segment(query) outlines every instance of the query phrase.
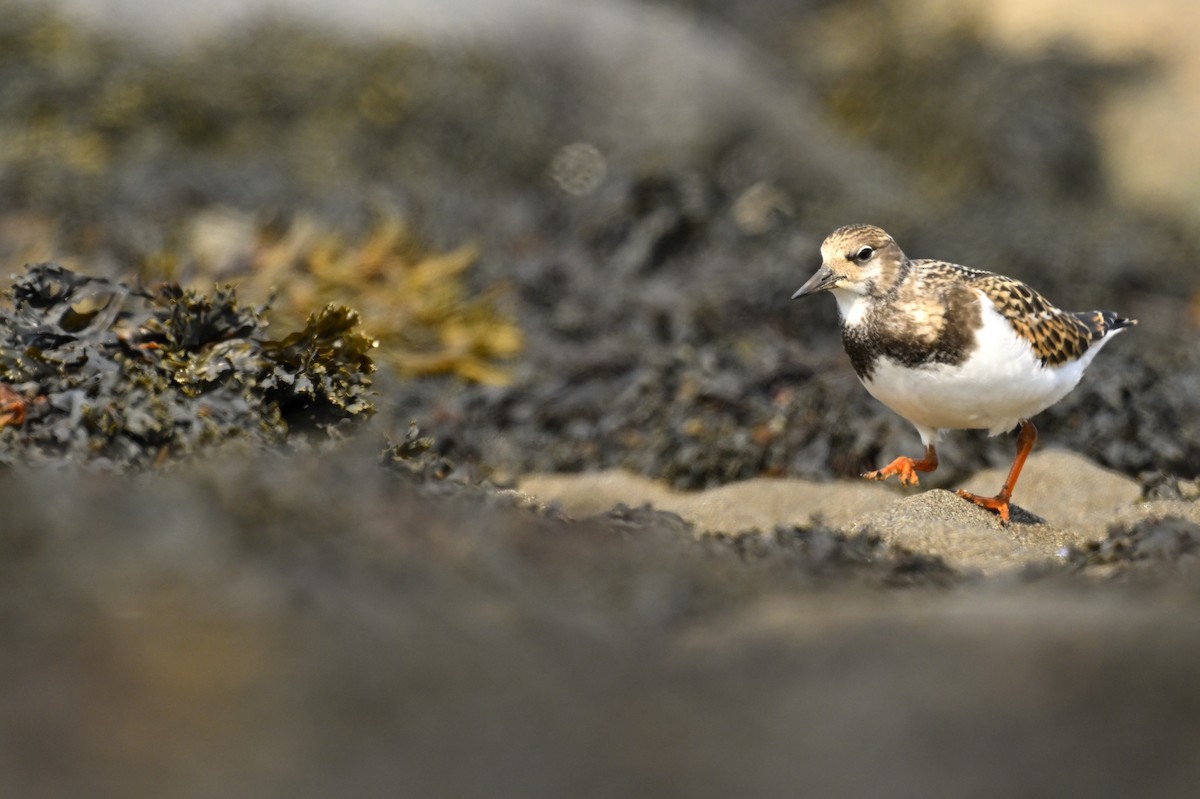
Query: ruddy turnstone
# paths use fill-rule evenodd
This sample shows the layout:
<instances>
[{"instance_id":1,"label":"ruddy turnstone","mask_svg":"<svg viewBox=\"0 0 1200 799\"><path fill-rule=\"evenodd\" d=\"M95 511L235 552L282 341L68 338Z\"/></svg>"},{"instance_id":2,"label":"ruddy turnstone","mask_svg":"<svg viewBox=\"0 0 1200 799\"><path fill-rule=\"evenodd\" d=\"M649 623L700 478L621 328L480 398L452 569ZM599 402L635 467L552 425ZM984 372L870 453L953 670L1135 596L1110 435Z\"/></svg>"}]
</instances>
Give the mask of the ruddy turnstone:
<instances>
[{"instance_id":1,"label":"ruddy turnstone","mask_svg":"<svg viewBox=\"0 0 1200 799\"><path fill-rule=\"evenodd\" d=\"M1007 525L1011 493L1038 434L1030 418L1062 399L1076 386L1087 366L1114 334L1137 323L1109 311L1067 312L1059 309L1019 280L942 261L909 259L885 231L872 225L849 225L833 231L821 246L823 263L792 299L829 290L837 301L844 347L857 374L869 393L915 426L927 451L921 460L900 456L883 468L862 475L878 481L897 474L902 485L917 485L917 472L931 472L939 465L935 448L945 429L985 429L994 436L1020 425L1016 455L1007 479L996 497L982 497L960 490L957 495L997 513Z\"/></svg>"}]
</instances>

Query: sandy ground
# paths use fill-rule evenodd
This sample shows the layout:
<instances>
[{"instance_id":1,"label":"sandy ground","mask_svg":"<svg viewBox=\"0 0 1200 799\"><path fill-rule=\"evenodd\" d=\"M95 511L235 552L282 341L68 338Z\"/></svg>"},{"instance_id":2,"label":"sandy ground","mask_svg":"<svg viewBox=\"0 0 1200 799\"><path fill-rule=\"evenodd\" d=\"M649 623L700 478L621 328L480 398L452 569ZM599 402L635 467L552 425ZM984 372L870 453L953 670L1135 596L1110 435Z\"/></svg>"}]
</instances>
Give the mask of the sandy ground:
<instances>
[{"instance_id":1,"label":"sandy ground","mask_svg":"<svg viewBox=\"0 0 1200 799\"><path fill-rule=\"evenodd\" d=\"M1016 491L1012 525L1004 527L994 515L968 504L946 490L903 489L864 481L816 482L797 479L753 479L695 493L674 492L653 481L618 471L564 475L532 475L520 480L519 489L561 509L569 515L581 517L602 513L618 503L633 507L646 504L676 513L703 531L734 533L752 529L770 531L779 525L805 525L820 521L846 531L872 530L888 542L922 553L940 556L955 568L995 573L1062 556L1066 548L1101 540L1111 524L1174 516L1200 522L1200 504L1169 501L1140 502L1142 491L1135 480L1102 468L1078 455L1058 449L1034 453L1027 462ZM993 495L1004 481L1007 469L991 469L976 474L961 487L976 493Z\"/></svg>"}]
</instances>

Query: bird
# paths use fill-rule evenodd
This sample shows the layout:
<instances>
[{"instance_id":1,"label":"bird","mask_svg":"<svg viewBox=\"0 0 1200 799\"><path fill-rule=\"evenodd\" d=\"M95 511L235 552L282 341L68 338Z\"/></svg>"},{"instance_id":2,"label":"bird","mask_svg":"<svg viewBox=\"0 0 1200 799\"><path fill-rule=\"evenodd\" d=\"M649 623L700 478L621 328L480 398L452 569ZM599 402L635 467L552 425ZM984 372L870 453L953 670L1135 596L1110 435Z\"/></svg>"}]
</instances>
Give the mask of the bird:
<instances>
[{"instance_id":1,"label":"bird","mask_svg":"<svg viewBox=\"0 0 1200 799\"><path fill-rule=\"evenodd\" d=\"M1011 495L1038 433L1031 418L1063 399L1079 382L1087 366L1112 337L1138 323L1111 311L1062 311L1023 282L1009 277L940 260L910 259L887 232L875 225L851 224L834 230L821 244L822 265L791 299L829 292L836 300L843 346L860 381L871 395L915 426L926 452L922 458L900 457L861 477L880 481L896 475L903 487L919 484L918 472L933 472L939 464L936 449L946 430L984 429L993 437L1019 427L1016 456L999 493L987 498L959 489L958 496L997 514L1002 525L1009 525Z\"/></svg>"}]
</instances>

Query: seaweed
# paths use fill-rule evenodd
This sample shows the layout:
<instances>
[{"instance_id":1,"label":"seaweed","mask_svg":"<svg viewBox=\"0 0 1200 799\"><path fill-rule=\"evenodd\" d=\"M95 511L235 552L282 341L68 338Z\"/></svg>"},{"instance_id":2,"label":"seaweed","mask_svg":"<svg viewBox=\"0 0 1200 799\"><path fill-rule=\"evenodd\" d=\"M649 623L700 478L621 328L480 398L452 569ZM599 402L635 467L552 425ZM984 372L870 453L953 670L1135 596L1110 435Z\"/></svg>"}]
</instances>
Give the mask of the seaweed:
<instances>
[{"instance_id":1,"label":"seaweed","mask_svg":"<svg viewBox=\"0 0 1200 799\"><path fill-rule=\"evenodd\" d=\"M442 164L454 163L462 181L481 165L523 181L539 174L544 165L546 113L528 97L529 85L514 78L515 68L478 49L442 54L405 42L378 40L366 45L331 30L274 15L253 16L235 35L216 37L167 54L78 24L52 5L0 0L0 167L0 213L45 214L46 237L71 254L142 254L169 239L172 226L188 220L198 204L287 211L312 207L353 212L358 198L392 196L390 187L446 189Z\"/></svg>"},{"instance_id":2,"label":"seaweed","mask_svg":"<svg viewBox=\"0 0 1200 799\"><path fill-rule=\"evenodd\" d=\"M1128 567L1132 565L1166 565L1170 568L1177 568L1181 565L1194 566L1200 549L1200 525L1176 516L1169 516L1162 518L1146 518L1131 524L1111 526L1103 540L1092 542L1078 548L1071 548L1065 556L1069 570L1080 571L1096 567Z\"/></svg>"},{"instance_id":3,"label":"seaweed","mask_svg":"<svg viewBox=\"0 0 1200 799\"><path fill-rule=\"evenodd\" d=\"M267 334L266 307L241 305L233 288L216 288L207 294L168 283L151 290L80 274L52 262L28 266L5 294L11 305L0 307L0 381L5 384L5 409L17 403L20 412L0 430L0 463L79 462L120 469L146 467L236 439L262 446L279 445L295 432L329 433L334 427L367 419L374 411L370 393L374 341L359 331L356 312L333 304L309 317L304 327L277 338Z\"/></svg>"},{"instance_id":4,"label":"seaweed","mask_svg":"<svg viewBox=\"0 0 1200 799\"><path fill-rule=\"evenodd\" d=\"M348 303L360 312L364 327L381 341L380 363L405 378L445 374L488 385L509 385L512 376L504 364L519 355L524 345L522 330L504 307L504 283L497 281L474 291L469 277L480 253L468 244L444 252L431 250L397 215L380 215L359 241L307 215L259 225L250 214L199 213L193 223L193 242L180 253L185 264L194 263L200 276L219 272L235 282L244 297L272 297L272 320L297 323L316 302ZM226 251L220 258L204 258L205 240L221 240ZM168 257L143 272L154 276L178 266ZM237 227L239 235L229 236L229 227Z\"/></svg>"}]
</instances>

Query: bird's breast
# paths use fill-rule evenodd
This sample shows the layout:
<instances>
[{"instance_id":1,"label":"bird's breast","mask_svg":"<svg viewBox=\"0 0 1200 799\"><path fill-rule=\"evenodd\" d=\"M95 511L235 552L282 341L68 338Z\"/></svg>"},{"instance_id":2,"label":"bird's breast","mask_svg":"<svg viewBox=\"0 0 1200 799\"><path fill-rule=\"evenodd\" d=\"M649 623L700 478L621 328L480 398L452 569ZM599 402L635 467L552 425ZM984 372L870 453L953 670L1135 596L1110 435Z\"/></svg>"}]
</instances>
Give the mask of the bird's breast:
<instances>
[{"instance_id":1,"label":"bird's breast","mask_svg":"<svg viewBox=\"0 0 1200 799\"><path fill-rule=\"evenodd\" d=\"M902 295L890 302L861 303L867 307L857 310L856 316L843 315L842 333L843 345L858 376L865 381L870 380L882 359L910 368L939 364L954 366L965 362L978 348L977 334L982 325L979 301L968 289L929 298L906 298Z\"/></svg>"},{"instance_id":2,"label":"bird's breast","mask_svg":"<svg viewBox=\"0 0 1200 799\"><path fill-rule=\"evenodd\" d=\"M958 357L939 360L939 356L905 357L904 351L875 351L866 372L858 373L870 393L897 413L916 424L935 429L983 428L993 432L1003 432L1057 402L1077 384L1086 362L1074 363L1060 367L1043 365L1027 341L1016 335L1008 321L988 305L981 309L981 324L972 337L972 344Z\"/></svg>"}]
</instances>

